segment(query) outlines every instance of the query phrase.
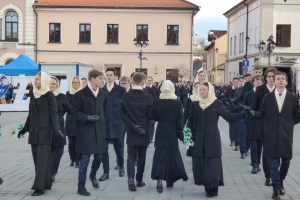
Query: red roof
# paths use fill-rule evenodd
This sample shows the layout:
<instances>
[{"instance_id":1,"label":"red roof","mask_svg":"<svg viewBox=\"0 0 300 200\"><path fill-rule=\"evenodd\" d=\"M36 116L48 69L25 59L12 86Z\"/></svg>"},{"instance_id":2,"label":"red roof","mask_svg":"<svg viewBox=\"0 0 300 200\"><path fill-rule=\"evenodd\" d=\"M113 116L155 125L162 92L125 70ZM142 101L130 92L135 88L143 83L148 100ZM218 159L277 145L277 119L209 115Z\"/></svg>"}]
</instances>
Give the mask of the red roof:
<instances>
[{"instance_id":1,"label":"red roof","mask_svg":"<svg viewBox=\"0 0 300 200\"><path fill-rule=\"evenodd\" d=\"M226 30L211 30L208 32L208 41L216 40L215 39L217 38L215 37L216 35L218 39L219 38L224 35L228 33L227 32ZM211 32L213 32L213 34L209 34Z\"/></svg>"},{"instance_id":2,"label":"red roof","mask_svg":"<svg viewBox=\"0 0 300 200\"><path fill-rule=\"evenodd\" d=\"M200 6L198 6L185 0L38 0L38 2L33 4L35 5L33 6L40 7L92 7L113 8L164 8L187 9L200 9Z\"/></svg>"}]
</instances>

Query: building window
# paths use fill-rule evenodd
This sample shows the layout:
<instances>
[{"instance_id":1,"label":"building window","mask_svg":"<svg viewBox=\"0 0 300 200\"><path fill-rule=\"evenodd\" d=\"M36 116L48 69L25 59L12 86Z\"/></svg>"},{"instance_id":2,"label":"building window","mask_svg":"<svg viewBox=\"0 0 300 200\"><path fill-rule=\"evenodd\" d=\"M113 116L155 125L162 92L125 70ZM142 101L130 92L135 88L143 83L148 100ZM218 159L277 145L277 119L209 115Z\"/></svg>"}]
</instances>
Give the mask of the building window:
<instances>
[{"instance_id":1,"label":"building window","mask_svg":"<svg viewBox=\"0 0 300 200\"><path fill-rule=\"evenodd\" d=\"M148 40L148 25L137 25L137 30L136 37L138 42L142 41L143 39L143 41Z\"/></svg>"},{"instance_id":2,"label":"building window","mask_svg":"<svg viewBox=\"0 0 300 200\"><path fill-rule=\"evenodd\" d=\"M49 42L61 42L61 38L60 40L61 36L60 27L60 23L50 23L49 26Z\"/></svg>"},{"instance_id":3,"label":"building window","mask_svg":"<svg viewBox=\"0 0 300 200\"><path fill-rule=\"evenodd\" d=\"M241 32L239 35L239 53L241 53Z\"/></svg>"},{"instance_id":4,"label":"building window","mask_svg":"<svg viewBox=\"0 0 300 200\"><path fill-rule=\"evenodd\" d=\"M18 17L17 13L13 11L10 11L6 13L5 20L5 40L10 40L14 41L18 40Z\"/></svg>"},{"instance_id":5,"label":"building window","mask_svg":"<svg viewBox=\"0 0 300 200\"><path fill-rule=\"evenodd\" d=\"M241 45L241 53L243 53L244 47L244 43L245 39L244 32L242 32Z\"/></svg>"},{"instance_id":6,"label":"building window","mask_svg":"<svg viewBox=\"0 0 300 200\"><path fill-rule=\"evenodd\" d=\"M135 72L144 73L147 77L148 75L148 69L146 68L135 68Z\"/></svg>"},{"instance_id":7,"label":"building window","mask_svg":"<svg viewBox=\"0 0 300 200\"><path fill-rule=\"evenodd\" d=\"M236 55L236 36L234 36L234 55Z\"/></svg>"},{"instance_id":8,"label":"building window","mask_svg":"<svg viewBox=\"0 0 300 200\"><path fill-rule=\"evenodd\" d=\"M167 28L167 44L178 44L179 32L179 26L177 25L168 25Z\"/></svg>"},{"instance_id":9,"label":"building window","mask_svg":"<svg viewBox=\"0 0 300 200\"><path fill-rule=\"evenodd\" d=\"M230 56L232 56L232 36L230 39Z\"/></svg>"},{"instance_id":10,"label":"building window","mask_svg":"<svg viewBox=\"0 0 300 200\"><path fill-rule=\"evenodd\" d=\"M291 45L291 25L277 25L276 40L276 45L279 46L286 47L290 47Z\"/></svg>"},{"instance_id":11,"label":"building window","mask_svg":"<svg viewBox=\"0 0 300 200\"><path fill-rule=\"evenodd\" d=\"M178 79L179 75L177 70L171 69L166 69L166 80L169 80L173 82L178 82Z\"/></svg>"},{"instance_id":12,"label":"building window","mask_svg":"<svg viewBox=\"0 0 300 200\"><path fill-rule=\"evenodd\" d=\"M5 62L5 66L6 65L12 62L14 59L9 59Z\"/></svg>"},{"instance_id":13,"label":"building window","mask_svg":"<svg viewBox=\"0 0 300 200\"><path fill-rule=\"evenodd\" d=\"M107 43L118 43L118 39L119 25L117 24L107 24Z\"/></svg>"},{"instance_id":14,"label":"building window","mask_svg":"<svg viewBox=\"0 0 300 200\"><path fill-rule=\"evenodd\" d=\"M79 36L80 34L79 38L79 42L82 43L91 43L91 25L89 24L80 24L79 27L80 25Z\"/></svg>"}]
</instances>

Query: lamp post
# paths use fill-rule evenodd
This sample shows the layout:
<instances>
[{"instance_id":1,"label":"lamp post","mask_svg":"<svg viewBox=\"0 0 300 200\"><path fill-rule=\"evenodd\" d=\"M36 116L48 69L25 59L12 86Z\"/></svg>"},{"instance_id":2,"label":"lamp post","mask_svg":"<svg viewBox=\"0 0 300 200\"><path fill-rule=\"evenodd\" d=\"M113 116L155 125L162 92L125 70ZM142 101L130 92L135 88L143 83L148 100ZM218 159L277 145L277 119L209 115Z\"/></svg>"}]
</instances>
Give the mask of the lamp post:
<instances>
[{"instance_id":1,"label":"lamp post","mask_svg":"<svg viewBox=\"0 0 300 200\"><path fill-rule=\"evenodd\" d=\"M213 47L214 51L214 61L213 66L215 70L214 70L215 72L214 81L215 85L217 81L217 58L216 53L217 55L219 50L218 48L214 49ZM219 38L211 31L207 34L212 35L215 37L214 46L216 46L216 40Z\"/></svg>"},{"instance_id":2,"label":"lamp post","mask_svg":"<svg viewBox=\"0 0 300 200\"><path fill-rule=\"evenodd\" d=\"M142 48L145 48L148 44L149 40L147 39L142 39L138 40L137 38L133 38L135 39L133 40L136 47L139 47L140 49L139 57L140 61L140 70L142 69L142 65L143 55Z\"/></svg>"},{"instance_id":3,"label":"lamp post","mask_svg":"<svg viewBox=\"0 0 300 200\"><path fill-rule=\"evenodd\" d=\"M266 43L262 40L260 43L258 49L259 47L260 52L265 53L263 52L268 52L268 65L270 68L270 61L271 53L273 53L276 46L275 42L273 40L274 37L271 35L267 41L266 51L265 48Z\"/></svg>"}]
</instances>

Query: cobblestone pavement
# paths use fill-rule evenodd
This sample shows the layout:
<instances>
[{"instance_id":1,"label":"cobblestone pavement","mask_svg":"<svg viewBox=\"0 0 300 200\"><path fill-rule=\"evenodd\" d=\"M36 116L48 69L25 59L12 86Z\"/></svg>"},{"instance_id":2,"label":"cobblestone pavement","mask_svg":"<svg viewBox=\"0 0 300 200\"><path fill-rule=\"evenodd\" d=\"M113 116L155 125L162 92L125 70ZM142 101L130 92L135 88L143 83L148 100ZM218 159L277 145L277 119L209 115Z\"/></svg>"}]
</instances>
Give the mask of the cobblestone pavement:
<instances>
[{"instance_id":1,"label":"cobblestone pavement","mask_svg":"<svg viewBox=\"0 0 300 200\"><path fill-rule=\"evenodd\" d=\"M206 199L203 186L196 186L193 184L192 167L192 162L191 158L185 156L186 150L184 145L180 145L182 156L189 179L187 182L177 181L172 189L164 187L164 192L159 195L156 191L156 181L150 178L151 172L151 166L154 150L153 144L148 148L144 179L146 186L138 189L137 192L129 192L127 186L127 177L118 177L118 171L114 170L116 158L111 145L110 148L110 179L104 182L100 182L100 189L93 189L91 183L88 179L86 186L91 193L91 197L82 197L76 194L77 186L78 169L69 166L69 160L67 148L65 150L56 180L51 190L46 192L42 197L31 197L31 187L33 183L34 171L34 167L30 147L27 143L27 139L16 139L10 135L11 130L18 127L19 123L24 122L28 113L15 113L3 113L0 117L0 122L2 126L2 136L0 139L0 176L4 179L4 183L0 187L0 200L17 200L21 199L26 200L32 199L55 200L98 199L97 200L159 200L200 199ZM223 154L223 165L225 186L219 189L219 195L216 199L247 199L251 200L256 199L271 199L272 191L271 187L264 186L264 176L263 172L253 175L250 173L251 169L249 156L242 160L239 157L239 153L234 151L232 147L229 146L228 125L223 119L220 119L219 126L221 134ZM292 160L288 176L285 182L286 195L282 199L300 199L300 125L295 126L294 141L294 156ZM102 166L97 175L98 179L102 173Z\"/></svg>"}]
</instances>

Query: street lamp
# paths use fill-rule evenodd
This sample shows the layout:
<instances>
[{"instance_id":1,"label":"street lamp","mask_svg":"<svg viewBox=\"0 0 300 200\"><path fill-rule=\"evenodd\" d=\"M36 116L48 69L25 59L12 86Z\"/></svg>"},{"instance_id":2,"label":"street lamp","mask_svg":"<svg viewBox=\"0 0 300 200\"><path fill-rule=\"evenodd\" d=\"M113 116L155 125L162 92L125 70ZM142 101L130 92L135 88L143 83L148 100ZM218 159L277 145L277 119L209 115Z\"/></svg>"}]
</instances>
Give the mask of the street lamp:
<instances>
[{"instance_id":1,"label":"street lamp","mask_svg":"<svg viewBox=\"0 0 300 200\"><path fill-rule=\"evenodd\" d=\"M133 40L136 47L139 47L140 49L139 57L140 61L140 71L142 68L142 63L143 57L142 52L143 54L142 49L143 48L144 48L148 45L149 41L148 39L144 39L138 40L137 38L133 38L135 39Z\"/></svg>"},{"instance_id":2,"label":"street lamp","mask_svg":"<svg viewBox=\"0 0 300 200\"><path fill-rule=\"evenodd\" d=\"M266 43L262 40L260 43L258 49L259 47L260 52L265 53L263 52L268 52L268 65L270 68L270 61L271 53L273 53L276 46L275 42L273 40L274 37L271 35L267 41L266 51L265 48Z\"/></svg>"},{"instance_id":3,"label":"street lamp","mask_svg":"<svg viewBox=\"0 0 300 200\"><path fill-rule=\"evenodd\" d=\"M215 54L218 54L219 49L217 48L216 48L214 53L214 58L216 58L216 63L215 61L213 65L215 69L214 78L215 80L214 81L216 85L217 79L217 56ZM214 44L215 42L214 46L216 46L216 40L219 38L214 34L215 33L211 31L207 34L212 35L216 38L215 39Z\"/></svg>"}]
</instances>

